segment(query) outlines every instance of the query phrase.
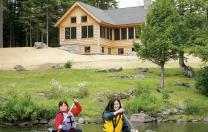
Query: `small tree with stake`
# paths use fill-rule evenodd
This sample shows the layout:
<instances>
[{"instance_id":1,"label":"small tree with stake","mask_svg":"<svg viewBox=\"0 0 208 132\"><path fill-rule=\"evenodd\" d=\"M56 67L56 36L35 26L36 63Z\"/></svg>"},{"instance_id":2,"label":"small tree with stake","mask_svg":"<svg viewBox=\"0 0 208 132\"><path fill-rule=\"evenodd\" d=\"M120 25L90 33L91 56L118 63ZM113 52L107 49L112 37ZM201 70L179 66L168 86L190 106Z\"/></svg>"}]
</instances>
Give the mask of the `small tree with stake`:
<instances>
[{"instance_id":1,"label":"small tree with stake","mask_svg":"<svg viewBox=\"0 0 208 132\"><path fill-rule=\"evenodd\" d=\"M174 24L177 20L177 16L175 7L171 1L172 0L158 0L154 3L153 3L146 18L146 21L143 28L141 35L141 43L143 44L135 44L135 48L137 52L138 57L149 60L154 63L160 66L161 70L161 74L160 88L164 90L164 66L166 62L172 58L176 58L176 51L173 47L173 40L174 42L173 36L177 33L174 29Z\"/></svg>"}]
</instances>

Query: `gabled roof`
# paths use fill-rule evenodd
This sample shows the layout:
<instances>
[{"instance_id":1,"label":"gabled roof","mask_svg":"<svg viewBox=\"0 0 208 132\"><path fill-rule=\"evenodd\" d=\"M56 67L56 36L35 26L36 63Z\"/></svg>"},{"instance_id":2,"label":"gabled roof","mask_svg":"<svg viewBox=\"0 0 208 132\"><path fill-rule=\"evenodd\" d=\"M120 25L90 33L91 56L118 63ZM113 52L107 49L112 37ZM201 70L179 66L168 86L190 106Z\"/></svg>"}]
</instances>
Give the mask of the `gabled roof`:
<instances>
[{"instance_id":1,"label":"gabled roof","mask_svg":"<svg viewBox=\"0 0 208 132\"><path fill-rule=\"evenodd\" d=\"M144 23L146 14L147 14L147 10L143 8L145 7L144 6L140 6L124 8L119 8L115 9L105 10L99 9L90 5L80 2L76 2L62 17L56 24L55 26L58 26L61 22L67 15L75 6L76 5L80 6L80 7L88 13L94 18L96 19L97 17L97 20L100 24L100 22L107 23L113 25L118 25L135 24Z\"/></svg>"}]
</instances>

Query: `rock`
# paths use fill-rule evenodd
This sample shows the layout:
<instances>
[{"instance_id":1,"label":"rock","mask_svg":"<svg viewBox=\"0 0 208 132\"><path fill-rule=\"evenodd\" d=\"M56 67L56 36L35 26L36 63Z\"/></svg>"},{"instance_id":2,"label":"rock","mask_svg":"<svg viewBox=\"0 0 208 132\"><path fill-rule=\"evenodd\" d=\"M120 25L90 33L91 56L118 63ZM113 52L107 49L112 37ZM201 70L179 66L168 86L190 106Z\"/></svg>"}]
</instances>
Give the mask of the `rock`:
<instances>
[{"instance_id":1,"label":"rock","mask_svg":"<svg viewBox=\"0 0 208 132\"><path fill-rule=\"evenodd\" d=\"M22 71L26 69L21 65L17 65L13 68L17 71Z\"/></svg>"},{"instance_id":2,"label":"rock","mask_svg":"<svg viewBox=\"0 0 208 132\"><path fill-rule=\"evenodd\" d=\"M136 90L137 89L129 89L128 91L128 95L132 95L135 94Z\"/></svg>"},{"instance_id":3,"label":"rock","mask_svg":"<svg viewBox=\"0 0 208 132\"><path fill-rule=\"evenodd\" d=\"M127 99L129 96L123 93L120 93L116 94L112 97L117 97L119 99Z\"/></svg>"},{"instance_id":4,"label":"rock","mask_svg":"<svg viewBox=\"0 0 208 132\"><path fill-rule=\"evenodd\" d=\"M144 132L155 132L157 131L147 130Z\"/></svg>"},{"instance_id":5,"label":"rock","mask_svg":"<svg viewBox=\"0 0 208 132\"><path fill-rule=\"evenodd\" d=\"M123 68L121 67L115 67L110 69L109 68L109 72L118 72L123 70Z\"/></svg>"},{"instance_id":6,"label":"rock","mask_svg":"<svg viewBox=\"0 0 208 132\"><path fill-rule=\"evenodd\" d=\"M38 120L34 120L30 122L32 123L30 124L35 125L39 124L39 121Z\"/></svg>"},{"instance_id":7,"label":"rock","mask_svg":"<svg viewBox=\"0 0 208 132\"><path fill-rule=\"evenodd\" d=\"M187 122L187 120L185 119L177 119L177 122Z\"/></svg>"},{"instance_id":8,"label":"rock","mask_svg":"<svg viewBox=\"0 0 208 132\"><path fill-rule=\"evenodd\" d=\"M55 121L54 119L50 119L48 122L49 127L50 126L53 126Z\"/></svg>"},{"instance_id":9,"label":"rock","mask_svg":"<svg viewBox=\"0 0 208 132\"><path fill-rule=\"evenodd\" d=\"M17 124L22 127L28 126L32 125L28 122L24 122Z\"/></svg>"},{"instance_id":10,"label":"rock","mask_svg":"<svg viewBox=\"0 0 208 132\"><path fill-rule=\"evenodd\" d=\"M78 123L82 124L86 123L85 122L84 118L79 118L78 121Z\"/></svg>"},{"instance_id":11,"label":"rock","mask_svg":"<svg viewBox=\"0 0 208 132\"><path fill-rule=\"evenodd\" d=\"M2 124L6 126L14 126L15 124L15 123L3 122Z\"/></svg>"},{"instance_id":12,"label":"rock","mask_svg":"<svg viewBox=\"0 0 208 132\"><path fill-rule=\"evenodd\" d=\"M60 49L67 51L71 53L79 53L80 51L80 46L75 44L70 45L72 44L68 45L65 44L61 46Z\"/></svg>"},{"instance_id":13,"label":"rock","mask_svg":"<svg viewBox=\"0 0 208 132\"><path fill-rule=\"evenodd\" d=\"M149 70L149 68L138 68L139 71L144 72L148 72Z\"/></svg>"},{"instance_id":14,"label":"rock","mask_svg":"<svg viewBox=\"0 0 208 132\"><path fill-rule=\"evenodd\" d=\"M131 115L130 120L132 122L136 122L143 123L152 122L153 121L151 116L148 115L142 112L142 113L135 114Z\"/></svg>"},{"instance_id":15,"label":"rock","mask_svg":"<svg viewBox=\"0 0 208 132\"><path fill-rule=\"evenodd\" d=\"M108 71L105 69L98 69L94 72L102 72L106 73Z\"/></svg>"},{"instance_id":16,"label":"rock","mask_svg":"<svg viewBox=\"0 0 208 132\"><path fill-rule=\"evenodd\" d=\"M208 117L206 117L205 119L204 117L204 122L208 122Z\"/></svg>"},{"instance_id":17,"label":"rock","mask_svg":"<svg viewBox=\"0 0 208 132\"><path fill-rule=\"evenodd\" d=\"M45 43L41 42L35 42L34 44L34 48L39 49L45 48L48 47Z\"/></svg>"},{"instance_id":18,"label":"rock","mask_svg":"<svg viewBox=\"0 0 208 132\"><path fill-rule=\"evenodd\" d=\"M39 122L39 124L48 124L48 121L45 119L41 119Z\"/></svg>"},{"instance_id":19,"label":"rock","mask_svg":"<svg viewBox=\"0 0 208 132\"><path fill-rule=\"evenodd\" d=\"M182 86L190 88L194 85L193 84L184 82L177 82L176 85Z\"/></svg>"},{"instance_id":20,"label":"rock","mask_svg":"<svg viewBox=\"0 0 208 132\"><path fill-rule=\"evenodd\" d=\"M105 102L105 98L103 96L99 96L98 99L99 102Z\"/></svg>"},{"instance_id":21,"label":"rock","mask_svg":"<svg viewBox=\"0 0 208 132\"><path fill-rule=\"evenodd\" d=\"M160 117L156 117L156 122L159 123L163 121L164 120Z\"/></svg>"},{"instance_id":22,"label":"rock","mask_svg":"<svg viewBox=\"0 0 208 132\"><path fill-rule=\"evenodd\" d=\"M132 77L136 79L142 79L146 77L142 74L137 74Z\"/></svg>"},{"instance_id":23,"label":"rock","mask_svg":"<svg viewBox=\"0 0 208 132\"><path fill-rule=\"evenodd\" d=\"M166 109L161 112L163 115L170 115L171 111L170 109Z\"/></svg>"}]
</instances>

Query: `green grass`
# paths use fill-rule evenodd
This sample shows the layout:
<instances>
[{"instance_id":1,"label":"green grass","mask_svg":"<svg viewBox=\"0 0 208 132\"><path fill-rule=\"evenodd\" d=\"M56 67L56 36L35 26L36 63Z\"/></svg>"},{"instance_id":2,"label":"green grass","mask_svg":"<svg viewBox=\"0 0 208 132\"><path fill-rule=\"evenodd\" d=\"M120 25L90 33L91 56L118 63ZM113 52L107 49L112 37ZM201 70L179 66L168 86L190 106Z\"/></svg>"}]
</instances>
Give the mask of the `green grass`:
<instances>
[{"instance_id":1,"label":"green grass","mask_svg":"<svg viewBox=\"0 0 208 132\"><path fill-rule=\"evenodd\" d=\"M97 101L99 95L108 94L110 90L110 94L114 93L123 92L127 92L129 89L136 88L140 85L148 87L151 92L151 95L157 98L161 103L161 107L168 106L162 100L162 94L157 92L156 89L159 85L160 77L160 69L156 68L142 74L146 75L144 79L116 79L112 76L135 74L140 73L139 70L129 69L124 70L121 72L109 73L98 73L94 70L64 69L41 71L24 71L20 72L12 71L0 71L0 99L6 97L10 94L11 90L15 90L18 95L23 95L26 93L32 96L32 100L39 104L45 104L53 106L51 107L56 107L61 98L53 99L48 98L47 96L41 96L40 93L44 93L46 95L49 93L51 79L55 79L59 81L63 86L69 87L73 87L77 86L81 82L85 81L89 83L89 95L84 98L79 100L83 108L83 113L82 111L81 116L86 116L92 118L96 118L100 117L104 109L108 102L101 102ZM208 98L200 94L193 88L187 88L180 86L175 85L177 81L189 82L194 84L195 79L191 78L187 78L182 75L180 69L165 69L165 88L174 92L170 94L170 101L173 106L178 104L179 101L184 101L188 99L192 99L208 111ZM69 96L67 99L70 105L72 102ZM125 105L128 104L128 101L122 101Z\"/></svg>"}]
</instances>

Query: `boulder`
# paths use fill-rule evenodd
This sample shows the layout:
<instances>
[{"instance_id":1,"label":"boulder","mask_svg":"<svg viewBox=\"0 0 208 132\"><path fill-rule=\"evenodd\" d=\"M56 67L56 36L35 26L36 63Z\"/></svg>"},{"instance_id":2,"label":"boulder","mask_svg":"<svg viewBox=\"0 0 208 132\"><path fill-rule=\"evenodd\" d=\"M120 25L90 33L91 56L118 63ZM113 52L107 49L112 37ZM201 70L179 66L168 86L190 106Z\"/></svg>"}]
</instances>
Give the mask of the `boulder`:
<instances>
[{"instance_id":1,"label":"boulder","mask_svg":"<svg viewBox=\"0 0 208 132\"><path fill-rule=\"evenodd\" d=\"M105 69L98 69L94 72L102 72L106 73L108 71Z\"/></svg>"},{"instance_id":2,"label":"boulder","mask_svg":"<svg viewBox=\"0 0 208 132\"><path fill-rule=\"evenodd\" d=\"M110 68L109 71L110 72L118 72L123 70L123 68L121 67L112 67L114 68Z\"/></svg>"},{"instance_id":3,"label":"boulder","mask_svg":"<svg viewBox=\"0 0 208 132\"><path fill-rule=\"evenodd\" d=\"M144 72L148 72L149 70L149 68L138 68L139 71Z\"/></svg>"},{"instance_id":4,"label":"boulder","mask_svg":"<svg viewBox=\"0 0 208 132\"><path fill-rule=\"evenodd\" d=\"M17 124L22 127L28 126L32 125L28 122L24 122Z\"/></svg>"},{"instance_id":5,"label":"boulder","mask_svg":"<svg viewBox=\"0 0 208 132\"><path fill-rule=\"evenodd\" d=\"M13 68L17 71L22 71L26 69L21 65L17 65Z\"/></svg>"},{"instance_id":6,"label":"boulder","mask_svg":"<svg viewBox=\"0 0 208 132\"><path fill-rule=\"evenodd\" d=\"M204 122L208 122L208 117L206 117L205 119L204 117Z\"/></svg>"},{"instance_id":7,"label":"boulder","mask_svg":"<svg viewBox=\"0 0 208 132\"><path fill-rule=\"evenodd\" d=\"M185 82L177 82L176 85L183 86L189 88L190 88L194 85L193 84Z\"/></svg>"},{"instance_id":8,"label":"boulder","mask_svg":"<svg viewBox=\"0 0 208 132\"><path fill-rule=\"evenodd\" d=\"M153 121L151 116L148 115L142 112L140 113L131 115L130 120L132 122L144 123L151 122Z\"/></svg>"},{"instance_id":9,"label":"boulder","mask_svg":"<svg viewBox=\"0 0 208 132\"><path fill-rule=\"evenodd\" d=\"M78 123L82 124L86 123L85 122L84 118L79 118L78 121Z\"/></svg>"},{"instance_id":10,"label":"boulder","mask_svg":"<svg viewBox=\"0 0 208 132\"><path fill-rule=\"evenodd\" d=\"M34 48L39 49L45 48L48 47L45 43L41 42L35 42L34 44Z\"/></svg>"},{"instance_id":11,"label":"boulder","mask_svg":"<svg viewBox=\"0 0 208 132\"><path fill-rule=\"evenodd\" d=\"M39 124L48 124L48 121L45 119L41 119L39 122Z\"/></svg>"},{"instance_id":12,"label":"boulder","mask_svg":"<svg viewBox=\"0 0 208 132\"><path fill-rule=\"evenodd\" d=\"M117 93L119 94L115 94L114 97L116 97L120 99L127 99L129 96L123 93Z\"/></svg>"}]
</instances>

